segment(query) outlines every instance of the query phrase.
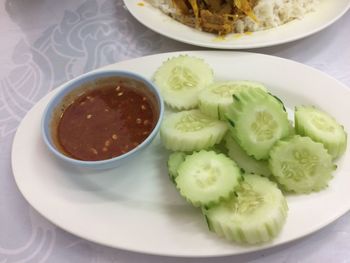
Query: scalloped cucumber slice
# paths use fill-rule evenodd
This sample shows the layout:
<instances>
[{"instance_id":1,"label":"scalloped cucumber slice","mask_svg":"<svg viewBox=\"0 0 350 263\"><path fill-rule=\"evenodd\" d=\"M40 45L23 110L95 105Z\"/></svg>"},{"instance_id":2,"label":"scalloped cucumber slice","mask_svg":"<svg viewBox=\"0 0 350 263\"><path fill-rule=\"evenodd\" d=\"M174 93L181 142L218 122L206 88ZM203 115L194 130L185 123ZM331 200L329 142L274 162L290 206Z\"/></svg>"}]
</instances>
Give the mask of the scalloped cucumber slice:
<instances>
[{"instance_id":1,"label":"scalloped cucumber slice","mask_svg":"<svg viewBox=\"0 0 350 263\"><path fill-rule=\"evenodd\" d=\"M200 151L186 157L185 161L180 166L178 170L178 175L175 179L176 185L181 195L189 202L195 206L209 206L228 198L232 195L235 188L239 185L239 181L241 177L241 173L239 168L234 161L222 154L218 154L212 151Z\"/></svg>"},{"instance_id":2,"label":"scalloped cucumber slice","mask_svg":"<svg viewBox=\"0 0 350 263\"><path fill-rule=\"evenodd\" d=\"M259 83L250 81L226 81L224 82L217 82L210 85L205 88L200 92L199 97L199 109L205 114L214 118L218 119L225 120L225 116L228 108L233 102L232 95L246 88L258 88L266 91L265 86Z\"/></svg>"},{"instance_id":3,"label":"scalloped cucumber slice","mask_svg":"<svg viewBox=\"0 0 350 263\"><path fill-rule=\"evenodd\" d=\"M178 169L180 165L184 162L187 155L185 153L181 152L175 152L170 154L168 160L167 164L169 177L172 182L175 182L175 178L178 176Z\"/></svg>"},{"instance_id":4,"label":"scalloped cucumber slice","mask_svg":"<svg viewBox=\"0 0 350 263\"><path fill-rule=\"evenodd\" d=\"M160 135L163 143L166 148L175 151L196 151L210 148L221 141L227 130L227 125L224 121L219 121L205 115L198 110L192 110L186 111L168 114L163 120L160 131Z\"/></svg>"},{"instance_id":5,"label":"scalloped cucumber slice","mask_svg":"<svg viewBox=\"0 0 350 263\"><path fill-rule=\"evenodd\" d=\"M213 82L213 72L209 65L205 63L203 59L198 58L185 55L180 55L180 56L171 58L164 62L158 69L154 75L154 82L159 88L165 102L171 107L178 110L191 109L196 107L198 103L198 92Z\"/></svg>"},{"instance_id":6,"label":"scalloped cucumber slice","mask_svg":"<svg viewBox=\"0 0 350 263\"><path fill-rule=\"evenodd\" d=\"M295 124L297 133L301 135L307 136L313 139L314 141L322 143L331 155L334 160L339 157L345 152L347 145L347 135L344 129L344 127L337 123L337 122L333 117L326 113L312 106L299 106L295 108Z\"/></svg>"},{"instance_id":7,"label":"scalloped cucumber slice","mask_svg":"<svg viewBox=\"0 0 350 263\"><path fill-rule=\"evenodd\" d=\"M289 121L289 136L295 135L296 134L295 129L295 128L292 121Z\"/></svg>"},{"instance_id":8,"label":"scalloped cucumber slice","mask_svg":"<svg viewBox=\"0 0 350 263\"><path fill-rule=\"evenodd\" d=\"M223 139L220 143L216 144L212 147L207 150L209 150L213 151L217 153L221 153L227 155L228 151L225 144L226 144L225 140Z\"/></svg>"},{"instance_id":9,"label":"scalloped cucumber slice","mask_svg":"<svg viewBox=\"0 0 350 263\"><path fill-rule=\"evenodd\" d=\"M332 162L332 158L322 144L314 141L308 137L304 137L297 135L293 136L293 137L277 142L275 146L271 149L269 163L270 169L277 182L282 185L285 190L297 193L309 193L313 191L319 191L327 187L332 177L332 172L337 168Z\"/></svg>"},{"instance_id":10,"label":"scalloped cucumber slice","mask_svg":"<svg viewBox=\"0 0 350 263\"><path fill-rule=\"evenodd\" d=\"M232 137L229 133L225 138L226 146L228 150L228 156L236 162L239 167L243 169L246 173L253 173L265 176L266 177L270 177L272 174L270 170L268 165L268 161L264 160L257 160L246 153Z\"/></svg>"},{"instance_id":11,"label":"scalloped cucumber slice","mask_svg":"<svg viewBox=\"0 0 350 263\"><path fill-rule=\"evenodd\" d=\"M209 208L203 208L202 211L207 220L208 226L211 231L229 240L245 244L255 244L269 241L273 238L277 236L285 223L288 211L288 207L285 198L277 185L266 178L253 174L245 174L239 187L236 188L234 197Z\"/></svg>"},{"instance_id":12,"label":"scalloped cucumber slice","mask_svg":"<svg viewBox=\"0 0 350 263\"><path fill-rule=\"evenodd\" d=\"M246 88L233 95L234 101L228 110L227 116L231 134L236 141L248 154L258 160L268 159L271 147L280 139L288 136L290 132L290 126L287 114L281 101L260 89Z\"/></svg>"}]
</instances>

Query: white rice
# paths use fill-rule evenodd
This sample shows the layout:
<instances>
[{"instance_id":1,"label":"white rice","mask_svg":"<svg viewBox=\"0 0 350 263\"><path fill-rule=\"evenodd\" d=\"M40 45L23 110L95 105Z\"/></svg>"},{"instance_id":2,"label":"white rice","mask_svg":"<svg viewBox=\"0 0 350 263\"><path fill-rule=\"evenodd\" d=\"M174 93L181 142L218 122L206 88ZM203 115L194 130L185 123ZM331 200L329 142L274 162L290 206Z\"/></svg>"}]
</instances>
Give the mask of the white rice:
<instances>
[{"instance_id":1,"label":"white rice","mask_svg":"<svg viewBox=\"0 0 350 263\"><path fill-rule=\"evenodd\" d=\"M258 31L275 27L286 23L291 21L295 19L302 19L304 15L310 12L315 10L319 3L319 0L259 0L258 4L254 7L254 12L259 22L260 23L256 23L248 17L241 20L238 20L235 24L235 31L239 33L247 31ZM160 9L167 14L176 14L176 9L171 0L148 0L151 4Z\"/></svg>"},{"instance_id":2,"label":"white rice","mask_svg":"<svg viewBox=\"0 0 350 263\"><path fill-rule=\"evenodd\" d=\"M304 15L310 12L315 10L319 3L319 0L260 0L254 9L254 13L258 19L259 23L255 23L248 17L236 23L236 32L252 31L250 32L276 27L291 21L295 19L302 19Z\"/></svg>"},{"instance_id":3,"label":"white rice","mask_svg":"<svg viewBox=\"0 0 350 263\"><path fill-rule=\"evenodd\" d=\"M165 13L170 15L171 14L176 14L176 9L174 5L172 0L147 0L149 3L157 8L158 8Z\"/></svg>"}]
</instances>

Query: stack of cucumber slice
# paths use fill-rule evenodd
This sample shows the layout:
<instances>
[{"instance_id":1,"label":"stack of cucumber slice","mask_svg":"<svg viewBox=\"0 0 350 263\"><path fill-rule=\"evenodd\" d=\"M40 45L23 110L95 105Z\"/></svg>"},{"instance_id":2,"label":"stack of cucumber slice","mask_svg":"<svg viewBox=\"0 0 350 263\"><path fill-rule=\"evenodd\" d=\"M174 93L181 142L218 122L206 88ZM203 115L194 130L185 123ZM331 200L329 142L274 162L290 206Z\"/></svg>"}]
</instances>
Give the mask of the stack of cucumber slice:
<instances>
[{"instance_id":1,"label":"stack of cucumber slice","mask_svg":"<svg viewBox=\"0 0 350 263\"><path fill-rule=\"evenodd\" d=\"M284 195L290 192L301 194L316 192L326 188L336 167L333 162L345 152L347 144L347 135L342 126L330 115L311 106L300 106L295 109L294 127L288 116L282 101L270 93L264 85L249 81L234 81L214 82L212 70L202 59L183 55L167 60L155 73L154 79L160 90L166 103L174 111L164 118L160 132L161 139L165 147L172 151L168 160L169 177L184 198L191 204L200 208L210 230L225 238L239 243L252 244L267 242L278 235L287 217L288 206Z\"/></svg>"}]
</instances>

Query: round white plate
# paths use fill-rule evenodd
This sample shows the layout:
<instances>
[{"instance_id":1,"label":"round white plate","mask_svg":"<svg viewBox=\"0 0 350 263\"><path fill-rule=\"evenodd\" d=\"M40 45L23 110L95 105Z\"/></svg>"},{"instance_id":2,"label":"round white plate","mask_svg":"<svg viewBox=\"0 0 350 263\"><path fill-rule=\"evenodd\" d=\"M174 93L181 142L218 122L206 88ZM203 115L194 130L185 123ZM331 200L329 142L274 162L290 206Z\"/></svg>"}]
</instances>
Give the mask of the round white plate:
<instances>
[{"instance_id":1,"label":"round white plate","mask_svg":"<svg viewBox=\"0 0 350 263\"><path fill-rule=\"evenodd\" d=\"M227 35L224 39L218 38L213 34L199 31L182 24L169 17L150 5L141 0L124 0L124 3L132 15L140 22L152 30L160 34L178 41L198 46L221 49L243 49L265 47L290 42L313 34L325 28L333 23L343 15L350 7L350 0L321 0L321 4L317 7L317 11L309 13L302 19L293 21L273 29L253 33L249 35L235 34Z\"/></svg>"},{"instance_id":2,"label":"round white plate","mask_svg":"<svg viewBox=\"0 0 350 263\"><path fill-rule=\"evenodd\" d=\"M328 189L319 193L287 197L290 210L286 224L281 233L273 242L259 246L244 247L224 241L208 231L206 224L198 209L193 208L181 198L168 178L166 164L168 153L162 147L158 138L137 158L117 169L101 172L74 169L66 166L49 153L43 142L40 130L40 122L44 108L59 87L41 100L33 107L20 124L14 140L12 152L12 166L15 179L20 190L29 203L46 218L67 231L89 240L113 247L134 251L161 255L182 256L217 256L238 254L275 246L305 236L331 223L350 209L350 161L350 150L341 160ZM292 109L295 105L306 104L316 105L333 115L350 131L350 90L334 79L318 71L298 63L275 57L249 53L201 51L197 52L182 52L203 58L212 66L217 80L242 79L264 82L271 91L285 102L287 108ZM181 53L167 53L131 60L111 65L107 68L130 70L150 78L165 59Z\"/></svg>"}]
</instances>

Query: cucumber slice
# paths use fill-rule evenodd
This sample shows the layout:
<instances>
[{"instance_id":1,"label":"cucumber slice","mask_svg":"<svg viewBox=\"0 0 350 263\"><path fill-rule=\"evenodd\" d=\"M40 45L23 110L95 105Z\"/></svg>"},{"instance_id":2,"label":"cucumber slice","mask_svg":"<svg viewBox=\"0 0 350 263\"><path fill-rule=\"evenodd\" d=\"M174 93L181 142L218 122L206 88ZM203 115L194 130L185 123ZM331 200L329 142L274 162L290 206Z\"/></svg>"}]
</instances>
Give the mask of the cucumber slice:
<instances>
[{"instance_id":1,"label":"cucumber slice","mask_svg":"<svg viewBox=\"0 0 350 263\"><path fill-rule=\"evenodd\" d=\"M269 163L270 168L273 175L279 184L281 184L285 190L297 193L309 193L313 191L319 191L327 187L328 183L332 177L332 173L336 167L332 162L331 156L324 147L323 144L312 141L309 137L304 137L297 135L293 136L293 137L277 142L275 146L271 149Z\"/></svg>"},{"instance_id":2,"label":"cucumber slice","mask_svg":"<svg viewBox=\"0 0 350 263\"><path fill-rule=\"evenodd\" d=\"M175 179L178 175L178 169L181 164L185 161L186 155L185 153L181 152L175 152L171 154L170 155L167 164L169 177L172 182L175 182Z\"/></svg>"},{"instance_id":3,"label":"cucumber slice","mask_svg":"<svg viewBox=\"0 0 350 263\"><path fill-rule=\"evenodd\" d=\"M292 121L289 121L289 136L295 135L296 134L294 126Z\"/></svg>"},{"instance_id":4,"label":"cucumber slice","mask_svg":"<svg viewBox=\"0 0 350 263\"><path fill-rule=\"evenodd\" d=\"M236 162L240 168L241 168L247 173L253 173L265 176L266 177L270 177L272 174L270 170L268 165L268 161L264 160L257 160L246 153L232 137L229 133L225 138L226 143L226 147L228 150L228 156Z\"/></svg>"},{"instance_id":5,"label":"cucumber slice","mask_svg":"<svg viewBox=\"0 0 350 263\"><path fill-rule=\"evenodd\" d=\"M216 144L211 148L208 150L211 150L217 153L221 153L227 155L228 152L225 143L226 145L224 138L220 143Z\"/></svg>"},{"instance_id":6,"label":"cucumber slice","mask_svg":"<svg viewBox=\"0 0 350 263\"><path fill-rule=\"evenodd\" d=\"M313 139L314 141L322 143L331 155L334 160L339 157L345 152L347 145L347 135L344 129L344 127L337 123L335 119L328 114L311 106L300 106L295 108L295 120L296 130L298 134L307 136Z\"/></svg>"},{"instance_id":7,"label":"cucumber slice","mask_svg":"<svg viewBox=\"0 0 350 263\"><path fill-rule=\"evenodd\" d=\"M198 110L192 110L188 111L184 111L170 114L164 118L160 131L160 135L163 143L166 148L175 151L196 151L209 148L221 141L227 130L227 125L224 121L219 121L205 115Z\"/></svg>"},{"instance_id":8,"label":"cucumber slice","mask_svg":"<svg viewBox=\"0 0 350 263\"><path fill-rule=\"evenodd\" d=\"M213 82L213 71L202 59L185 55L180 55L180 56L169 59L160 66L154 75L154 82L159 88L165 102L171 107L178 110L195 108L198 103L198 92Z\"/></svg>"},{"instance_id":9,"label":"cucumber slice","mask_svg":"<svg viewBox=\"0 0 350 263\"><path fill-rule=\"evenodd\" d=\"M254 157L259 160L268 158L270 149L276 141L288 136L290 131L288 117L282 103L273 96L259 89L246 88L233 95L235 101L228 110L227 117L230 124L230 131L232 136L247 153L249 155Z\"/></svg>"},{"instance_id":10,"label":"cucumber slice","mask_svg":"<svg viewBox=\"0 0 350 263\"><path fill-rule=\"evenodd\" d=\"M235 188L239 183L241 176L240 170L234 161L222 154L218 154L212 151L200 151L186 157L185 161L180 166L178 170L178 175L175 180L176 185L179 190L181 195L189 202L195 206L209 206L228 198L232 195Z\"/></svg>"},{"instance_id":11,"label":"cucumber slice","mask_svg":"<svg viewBox=\"0 0 350 263\"><path fill-rule=\"evenodd\" d=\"M201 91L199 95L199 109L205 114L217 119L225 120L225 116L228 108L233 102L232 95L246 88L259 88L266 91L265 86L261 84L256 82L246 81L227 81L225 82L220 82L214 83L210 85Z\"/></svg>"},{"instance_id":12,"label":"cucumber slice","mask_svg":"<svg viewBox=\"0 0 350 263\"><path fill-rule=\"evenodd\" d=\"M277 236L285 222L287 216L288 208L285 198L276 184L261 176L252 174L244 174L244 179L240 186L236 188L235 196L230 199L209 208L203 208L202 211L207 220L209 229L219 235L227 239L241 243L248 244L253 244L266 242Z\"/></svg>"}]
</instances>

